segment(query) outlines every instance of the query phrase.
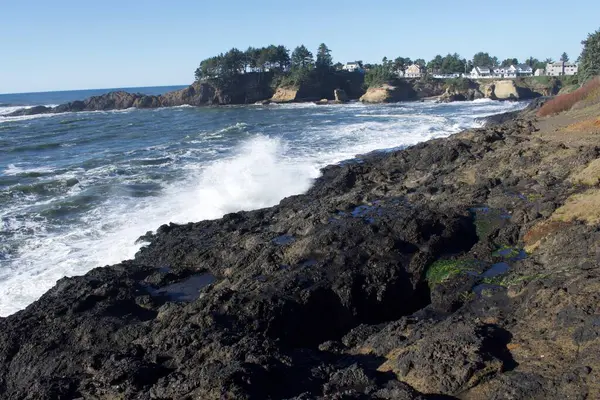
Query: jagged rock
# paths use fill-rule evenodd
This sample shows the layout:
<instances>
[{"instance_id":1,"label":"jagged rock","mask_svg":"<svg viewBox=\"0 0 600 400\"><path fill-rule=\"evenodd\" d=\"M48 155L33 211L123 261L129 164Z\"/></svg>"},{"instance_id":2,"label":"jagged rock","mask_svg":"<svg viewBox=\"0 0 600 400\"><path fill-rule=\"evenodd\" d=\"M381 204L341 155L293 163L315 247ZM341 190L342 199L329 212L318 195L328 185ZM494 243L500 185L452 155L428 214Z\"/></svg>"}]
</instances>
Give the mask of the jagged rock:
<instances>
[{"instance_id":1,"label":"jagged rock","mask_svg":"<svg viewBox=\"0 0 600 400\"><path fill-rule=\"evenodd\" d=\"M471 80L465 79L461 79L458 84L451 84L447 87L445 92L439 99L440 103L441 102L466 101L470 101L478 99L483 98L483 94L480 90L480 86L475 82Z\"/></svg>"},{"instance_id":2,"label":"jagged rock","mask_svg":"<svg viewBox=\"0 0 600 400\"><path fill-rule=\"evenodd\" d=\"M365 94L360 99L361 102L366 103L384 103L404 101L410 100L416 98L416 93L412 87L405 81L399 81L394 83L394 85L389 84L385 84L381 86L369 88Z\"/></svg>"},{"instance_id":3,"label":"jagged rock","mask_svg":"<svg viewBox=\"0 0 600 400\"><path fill-rule=\"evenodd\" d=\"M272 102L277 103L281 103L292 102L297 100L298 92L298 88L283 87L279 87L271 99Z\"/></svg>"},{"instance_id":4,"label":"jagged rock","mask_svg":"<svg viewBox=\"0 0 600 400\"><path fill-rule=\"evenodd\" d=\"M511 336L505 331L499 330L493 326L480 325L450 319L440 324L428 335L424 338L413 341L409 339L398 348L393 349L388 353L386 362L378 369L383 372L391 371L402 381L423 393L434 393L457 394L497 375L505 370L514 368L514 363L506 346L509 342Z\"/></svg>"},{"instance_id":5,"label":"jagged rock","mask_svg":"<svg viewBox=\"0 0 600 400\"><path fill-rule=\"evenodd\" d=\"M472 399L599 398L600 389L600 327L597 309L600 301L600 233L593 218L598 187L585 187L589 202L577 203L583 189L570 179L595 168L600 155L595 138L577 143L537 134L537 121L528 118L537 104L517 119L412 146L407 149L361 156L361 162L327 166L308 193L287 198L274 207L225 215L222 219L180 225L171 223L139 239L149 243L130 261L89 271L85 276L65 278L25 310L0 320L0 393L7 398L122 398L138 400L153 398L248 399L394 399L459 398Z\"/></svg>"},{"instance_id":6,"label":"jagged rock","mask_svg":"<svg viewBox=\"0 0 600 400\"><path fill-rule=\"evenodd\" d=\"M334 99L336 102L343 103L348 101L349 99L345 91L341 89L335 89L334 92Z\"/></svg>"},{"instance_id":7,"label":"jagged rock","mask_svg":"<svg viewBox=\"0 0 600 400\"><path fill-rule=\"evenodd\" d=\"M416 92L416 99L434 98L442 95L445 91L445 81L441 79L410 79L406 81L408 81Z\"/></svg>"},{"instance_id":8,"label":"jagged rock","mask_svg":"<svg viewBox=\"0 0 600 400\"><path fill-rule=\"evenodd\" d=\"M520 95L516 85L513 80L503 80L501 81L497 81L493 83L493 94L491 98L501 100L516 100L520 99Z\"/></svg>"}]
</instances>

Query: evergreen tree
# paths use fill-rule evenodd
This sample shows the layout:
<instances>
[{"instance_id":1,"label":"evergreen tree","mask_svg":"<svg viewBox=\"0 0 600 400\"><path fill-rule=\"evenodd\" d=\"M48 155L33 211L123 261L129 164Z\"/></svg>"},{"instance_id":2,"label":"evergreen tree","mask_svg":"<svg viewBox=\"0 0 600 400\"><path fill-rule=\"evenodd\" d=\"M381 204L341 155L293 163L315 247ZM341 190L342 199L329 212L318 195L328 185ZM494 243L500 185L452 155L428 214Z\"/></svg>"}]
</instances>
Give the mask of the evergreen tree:
<instances>
[{"instance_id":1,"label":"evergreen tree","mask_svg":"<svg viewBox=\"0 0 600 400\"><path fill-rule=\"evenodd\" d=\"M564 62L568 62L569 61L569 57L567 53L565 52L563 52L560 58L560 61Z\"/></svg>"},{"instance_id":2,"label":"evergreen tree","mask_svg":"<svg viewBox=\"0 0 600 400\"><path fill-rule=\"evenodd\" d=\"M246 57L245 54L236 48L233 48L222 56L223 66L222 65L223 72L227 75L234 75L242 73L244 69L245 65L245 61Z\"/></svg>"},{"instance_id":3,"label":"evergreen tree","mask_svg":"<svg viewBox=\"0 0 600 400\"><path fill-rule=\"evenodd\" d=\"M489 53L479 52L474 55L473 60L473 65L477 67L494 67L499 65L499 63L497 57L493 57L488 54Z\"/></svg>"},{"instance_id":4,"label":"evergreen tree","mask_svg":"<svg viewBox=\"0 0 600 400\"><path fill-rule=\"evenodd\" d=\"M297 85L308 79L314 66L313 54L303 45L300 46L296 47L292 54L291 59L291 82Z\"/></svg>"},{"instance_id":5,"label":"evergreen tree","mask_svg":"<svg viewBox=\"0 0 600 400\"><path fill-rule=\"evenodd\" d=\"M333 62L331 54L331 50L323 43L321 43L318 49L316 59L316 68L322 71L327 71L331 69L333 65Z\"/></svg>"},{"instance_id":6,"label":"evergreen tree","mask_svg":"<svg viewBox=\"0 0 600 400\"><path fill-rule=\"evenodd\" d=\"M442 67L443 62L443 58L441 55L437 55L427 64L427 68L428 72L432 73L436 73L440 72Z\"/></svg>"},{"instance_id":7,"label":"evergreen tree","mask_svg":"<svg viewBox=\"0 0 600 400\"><path fill-rule=\"evenodd\" d=\"M288 70L290 67L290 61L289 50L285 47L286 46L280 45L275 48L274 53L274 62L277 63L278 67L282 70Z\"/></svg>"},{"instance_id":8,"label":"evergreen tree","mask_svg":"<svg viewBox=\"0 0 600 400\"><path fill-rule=\"evenodd\" d=\"M600 75L600 29L593 33L589 34L587 38L582 42L583 48L582 52L579 58L580 64L579 68L580 82L581 84L596 76Z\"/></svg>"},{"instance_id":9,"label":"evergreen tree","mask_svg":"<svg viewBox=\"0 0 600 400\"><path fill-rule=\"evenodd\" d=\"M410 65L411 61L409 58L399 57L397 57L393 62L393 69L396 74L401 73L400 72L404 73L409 65Z\"/></svg>"},{"instance_id":10,"label":"evergreen tree","mask_svg":"<svg viewBox=\"0 0 600 400\"><path fill-rule=\"evenodd\" d=\"M540 69L546 69L547 64L545 61L541 61L536 58L530 56L526 63L526 64L530 66L534 71Z\"/></svg>"},{"instance_id":11,"label":"evergreen tree","mask_svg":"<svg viewBox=\"0 0 600 400\"><path fill-rule=\"evenodd\" d=\"M379 86L390 81L394 79L395 75L393 71L393 62L390 61L389 62L385 56L381 63L383 64L371 66L365 75L365 87L372 87Z\"/></svg>"},{"instance_id":12,"label":"evergreen tree","mask_svg":"<svg viewBox=\"0 0 600 400\"><path fill-rule=\"evenodd\" d=\"M291 61L291 65L292 69L297 69L302 68L302 69L313 66L314 62L313 58L313 54L303 45L296 47L292 54Z\"/></svg>"},{"instance_id":13,"label":"evergreen tree","mask_svg":"<svg viewBox=\"0 0 600 400\"><path fill-rule=\"evenodd\" d=\"M518 59L514 58L510 58L503 60L500 66L503 67L510 67L511 65L515 65L519 64Z\"/></svg>"},{"instance_id":14,"label":"evergreen tree","mask_svg":"<svg viewBox=\"0 0 600 400\"><path fill-rule=\"evenodd\" d=\"M466 64L466 60L462 59L459 54L456 53L452 54L447 54L442 60L440 68L440 73L446 74L459 73L464 72Z\"/></svg>"}]
</instances>

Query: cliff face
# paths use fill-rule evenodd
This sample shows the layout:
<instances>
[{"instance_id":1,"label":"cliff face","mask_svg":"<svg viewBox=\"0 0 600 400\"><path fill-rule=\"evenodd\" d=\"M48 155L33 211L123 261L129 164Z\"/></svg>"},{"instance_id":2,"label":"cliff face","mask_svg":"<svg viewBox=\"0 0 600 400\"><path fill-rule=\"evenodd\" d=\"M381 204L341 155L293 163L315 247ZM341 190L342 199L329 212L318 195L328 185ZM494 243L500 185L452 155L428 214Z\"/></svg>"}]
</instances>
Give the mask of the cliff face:
<instances>
[{"instance_id":1,"label":"cliff face","mask_svg":"<svg viewBox=\"0 0 600 400\"><path fill-rule=\"evenodd\" d=\"M112 92L99 96L94 96L84 100L71 102L52 108L43 106L19 110L8 116L31 115L49 113L111 110L132 108L154 108L187 105L196 106L242 104L248 104L269 98L273 95L273 90L270 85L273 77L273 73L248 73L237 77L223 84L207 82L196 82L186 88L161 95L147 95L136 93L130 93L122 91Z\"/></svg>"},{"instance_id":2,"label":"cliff face","mask_svg":"<svg viewBox=\"0 0 600 400\"><path fill-rule=\"evenodd\" d=\"M392 84L385 84L381 86L369 88L365 94L359 100L364 103L386 103L403 101L407 101L416 98L416 93L410 84L404 81L397 81Z\"/></svg>"},{"instance_id":3,"label":"cliff face","mask_svg":"<svg viewBox=\"0 0 600 400\"><path fill-rule=\"evenodd\" d=\"M340 71L328 75L319 80L309 80L298 87L280 87L274 90L273 83L275 76L273 72L261 73L248 73L231 78L225 82L212 81L204 82L195 82L187 88L157 96L123 92L124 91L113 92L79 101L63 104L53 108L41 106L19 110L7 116L34 115L38 114L125 109L133 107L140 108L154 108L186 105L197 106L241 104L250 104L271 99L276 102L307 101L313 101L322 99L335 100L335 90L342 89L350 99L357 99L364 93L363 86L364 78L363 74Z\"/></svg>"},{"instance_id":4,"label":"cliff face","mask_svg":"<svg viewBox=\"0 0 600 400\"><path fill-rule=\"evenodd\" d=\"M366 92L360 99L363 103L380 103L404 101L417 100L430 97L435 97L444 93L445 88L444 81L435 79L428 80L422 79L397 79L381 86L369 88Z\"/></svg>"},{"instance_id":5,"label":"cliff face","mask_svg":"<svg viewBox=\"0 0 600 400\"><path fill-rule=\"evenodd\" d=\"M348 100L357 99L364 93L363 85L365 76L357 72L353 73L342 71L337 71L322 78L312 77L304 82L297 86L282 86L278 87L270 101L277 102L314 101L323 99L332 100L336 100L335 95L335 91L339 89L344 91Z\"/></svg>"},{"instance_id":6,"label":"cliff face","mask_svg":"<svg viewBox=\"0 0 600 400\"><path fill-rule=\"evenodd\" d=\"M520 78L513 80L499 80L493 81L485 80L475 81L467 79L461 80L461 85L457 88L450 85L439 100L447 102L456 101L474 100L480 98L488 98L494 100L527 100L539 97L551 96L558 93L562 85L560 79L549 79L545 82L539 81L534 78Z\"/></svg>"},{"instance_id":7,"label":"cliff face","mask_svg":"<svg viewBox=\"0 0 600 400\"><path fill-rule=\"evenodd\" d=\"M141 108L151 108L189 105L194 106L246 104L270 100L276 102L315 101L323 99L335 100L335 91L341 88L346 94L348 100L359 99L366 103L379 103L418 100L424 98L441 96L440 101L461 101L488 98L496 100L521 100L557 94L562 87L559 79L550 79L546 82L540 82L534 79L525 79L494 81L473 81L466 78L460 88L449 86L448 81L436 79L399 79L384 85L363 90L364 78L363 74L338 71L320 79L313 77L296 87L283 86L273 89L273 81L276 76L272 73L248 73L232 78L226 82L196 82L184 89L156 96L131 93L121 91L63 104L53 108L41 106L16 111L8 116L15 116L51 113L126 109L132 107Z\"/></svg>"},{"instance_id":8,"label":"cliff face","mask_svg":"<svg viewBox=\"0 0 600 400\"><path fill-rule=\"evenodd\" d=\"M272 96L273 90L270 85L273 75L270 73L258 74L260 73L248 73L237 77L223 84L218 84L207 82L197 82L184 89L159 96L163 107L185 105L199 106L212 105L251 104L268 98Z\"/></svg>"}]
</instances>

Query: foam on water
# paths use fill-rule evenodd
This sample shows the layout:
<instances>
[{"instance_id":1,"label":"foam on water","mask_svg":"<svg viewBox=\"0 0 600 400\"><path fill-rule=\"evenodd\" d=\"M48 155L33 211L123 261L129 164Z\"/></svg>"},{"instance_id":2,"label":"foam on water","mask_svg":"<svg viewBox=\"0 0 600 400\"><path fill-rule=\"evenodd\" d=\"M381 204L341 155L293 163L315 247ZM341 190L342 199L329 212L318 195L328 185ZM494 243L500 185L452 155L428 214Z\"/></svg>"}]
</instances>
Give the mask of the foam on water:
<instances>
[{"instance_id":1,"label":"foam on water","mask_svg":"<svg viewBox=\"0 0 600 400\"><path fill-rule=\"evenodd\" d=\"M44 179L62 180L76 179L76 184L59 186L59 192L51 198L23 197L0 211L0 233L10 233L12 244L19 243L16 249L0 237L0 316L11 314L31 303L63 277L83 274L95 267L116 263L133 257L140 245L134 244L138 237L168 222L186 222L218 218L226 213L275 205L284 197L305 192L319 173L320 167L379 149L402 147L435 137L442 137L476 125L475 117L515 109L524 104L479 102L454 106L452 115L444 115L435 111L449 106L430 103L414 103L397 106L366 106L355 103L343 106L318 107L327 117L318 117L310 110L317 105L291 105L273 106L266 114L258 107L211 111L201 114L202 121L215 117L213 112L224 113L225 123L207 132L183 134L186 145L177 147L172 143L142 143L135 149L124 149L112 163L100 164L96 161L57 170L53 176L34 177L33 185ZM53 174L52 168L25 162L7 164L0 174L10 178L33 172ZM81 207L76 224L64 222L49 211L61 212L65 207ZM132 118L142 119L154 114L155 110L130 111ZM270 125L260 128L263 119L255 120L256 116L275 114ZM194 109L163 110L166 116L183 113L197 113ZM147 185L149 194L139 197L135 189L141 185ZM356 108L365 116L356 118ZM371 113L394 117L374 117ZM409 114L409 118L401 118L400 113ZM5 193L14 195L9 186Z\"/></svg>"},{"instance_id":2,"label":"foam on water","mask_svg":"<svg viewBox=\"0 0 600 400\"><path fill-rule=\"evenodd\" d=\"M24 106L6 105L2 105L4 106L0 106L0 116L12 113L13 112L23 109L29 109L33 107L34 106ZM48 107L55 107L58 105L54 104L49 104L44 106Z\"/></svg>"}]
</instances>

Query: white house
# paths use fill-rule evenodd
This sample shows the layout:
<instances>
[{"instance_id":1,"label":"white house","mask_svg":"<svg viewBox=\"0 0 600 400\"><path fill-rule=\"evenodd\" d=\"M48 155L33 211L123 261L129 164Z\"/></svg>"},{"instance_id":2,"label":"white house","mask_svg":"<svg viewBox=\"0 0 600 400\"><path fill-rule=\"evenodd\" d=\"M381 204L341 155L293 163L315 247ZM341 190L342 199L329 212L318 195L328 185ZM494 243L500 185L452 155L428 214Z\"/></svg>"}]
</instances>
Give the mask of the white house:
<instances>
[{"instance_id":1,"label":"white house","mask_svg":"<svg viewBox=\"0 0 600 400\"><path fill-rule=\"evenodd\" d=\"M476 79L489 77L492 75L492 71L488 68L484 67L474 67L470 74L472 78Z\"/></svg>"},{"instance_id":2,"label":"white house","mask_svg":"<svg viewBox=\"0 0 600 400\"><path fill-rule=\"evenodd\" d=\"M505 67L497 67L493 69L493 74L488 77L494 78L515 78L519 76L529 76L533 75L533 69L526 64L521 64L517 65L512 65Z\"/></svg>"},{"instance_id":3,"label":"white house","mask_svg":"<svg viewBox=\"0 0 600 400\"><path fill-rule=\"evenodd\" d=\"M547 64L546 69L546 74L549 76L574 75L577 75L578 71L578 64L574 63L566 62L556 62Z\"/></svg>"},{"instance_id":4,"label":"white house","mask_svg":"<svg viewBox=\"0 0 600 400\"><path fill-rule=\"evenodd\" d=\"M511 65L507 67L496 67L493 71L493 76L491 77L500 78L516 78L517 76L517 69L518 68L513 65Z\"/></svg>"},{"instance_id":5,"label":"white house","mask_svg":"<svg viewBox=\"0 0 600 400\"><path fill-rule=\"evenodd\" d=\"M536 76L545 76L546 74L546 73L545 69L540 69L542 68L538 69L537 69L534 74Z\"/></svg>"},{"instance_id":6,"label":"white house","mask_svg":"<svg viewBox=\"0 0 600 400\"><path fill-rule=\"evenodd\" d=\"M516 67L516 72L518 76L531 76L533 75L533 71L532 67L527 64L518 64Z\"/></svg>"},{"instance_id":7,"label":"white house","mask_svg":"<svg viewBox=\"0 0 600 400\"><path fill-rule=\"evenodd\" d=\"M362 72L363 70L359 63L357 62L351 62L347 63L341 68L346 71L351 72L357 71Z\"/></svg>"},{"instance_id":8,"label":"white house","mask_svg":"<svg viewBox=\"0 0 600 400\"><path fill-rule=\"evenodd\" d=\"M404 77L409 78L416 78L421 77L424 73L424 68L421 66L417 64L411 64L406 70L404 74Z\"/></svg>"}]
</instances>

